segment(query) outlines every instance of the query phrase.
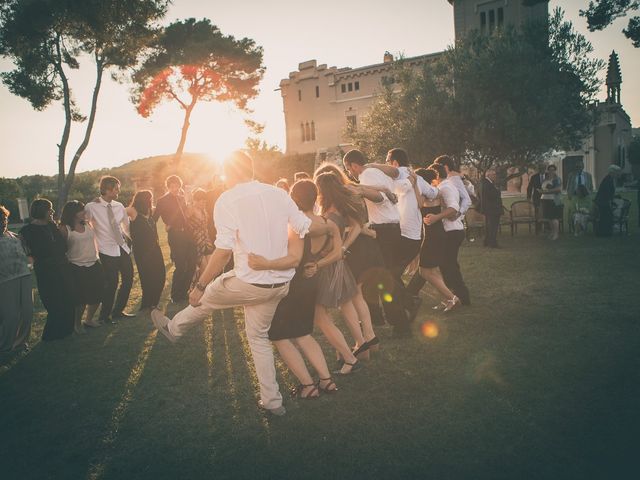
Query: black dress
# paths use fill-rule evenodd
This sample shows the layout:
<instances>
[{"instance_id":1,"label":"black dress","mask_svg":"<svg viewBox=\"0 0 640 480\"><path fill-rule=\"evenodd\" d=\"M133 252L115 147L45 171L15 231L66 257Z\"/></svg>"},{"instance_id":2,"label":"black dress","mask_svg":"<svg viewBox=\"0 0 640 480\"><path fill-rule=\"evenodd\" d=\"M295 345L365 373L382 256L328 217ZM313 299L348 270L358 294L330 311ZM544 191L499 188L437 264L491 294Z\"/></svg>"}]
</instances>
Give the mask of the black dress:
<instances>
[{"instance_id":1,"label":"black dress","mask_svg":"<svg viewBox=\"0 0 640 480\"><path fill-rule=\"evenodd\" d=\"M130 224L133 252L139 275L142 291L142 295L141 308L156 307L159 303L164 286L166 277L166 271L163 256L160 248L159 243L156 225L153 220L142 215L138 214L135 219Z\"/></svg>"},{"instance_id":2,"label":"black dress","mask_svg":"<svg viewBox=\"0 0 640 480\"><path fill-rule=\"evenodd\" d=\"M304 277L304 264L317 261L330 240L329 237L318 253L312 253L311 248L311 239L308 234L304 239L304 250L302 259L291 282L287 296L281 300L276 309L269 332L269 339L273 341L280 340L298 338L312 333L319 275L317 274L310 278Z\"/></svg>"},{"instance_id":3,"label":"black dress","mask_svg":"<svg viewBox=\"0 0 640 480\"><path fill-rule=\"evenodd\" d=\"M40 298L47 312L47 319L42 336L43 341L55 340L66 337L74 331L75 301L70 266L66 257L66 243L64 238L53 223L43 225L29 224L21 229L20 234L26 247L28 255L33 257L37 283Z\"/></svg>"},{"instance_id":4,"label":"black dress","mask_svg":"<svg viewBox=\"0 0 640 480\"><path fill-rule=\"evenodd\" d=\"M611 236L613 233L613 213L612 204L615 194L615 185L613 177L611 175L607 175L602 181L599 187L594 201L597 207L597 217L594 229L597 236Z\"/></svg>"},{"instance_id":5,"label":"black dress","mask_svg":"<svg viewBox=\"0 0 640 480\"><path fill-rule=\"evenodd\" d=\"M425 225L425 236L420 253L420 267L425 268L435 268L440 266L443 256L445 241L445 233L442 220L430 225ZM421 210L423 218L429 214L437 214L441 213L441 206L433 207L422 207Z\"/></svg>"}]
</instances>

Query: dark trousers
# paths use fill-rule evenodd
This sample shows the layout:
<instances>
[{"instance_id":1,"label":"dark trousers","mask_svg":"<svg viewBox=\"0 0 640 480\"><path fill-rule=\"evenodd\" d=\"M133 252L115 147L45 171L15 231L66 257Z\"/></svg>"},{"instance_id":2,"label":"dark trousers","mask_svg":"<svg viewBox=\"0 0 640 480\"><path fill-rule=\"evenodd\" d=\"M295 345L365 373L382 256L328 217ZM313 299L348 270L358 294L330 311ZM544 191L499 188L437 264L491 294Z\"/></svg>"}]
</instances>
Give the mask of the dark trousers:
<instances>
[{"instance_id":1,"label":"dark trousers","mask_svg":"<svg viewBox=\"0 0 640 480\"><path fill-rule=\"evenodd\" d=\"M168 241L171 252L171 258L174 264L175 268L173 276L171 291L171 298L175 301L182 301L188 299L188 293L195 270L197 257L196 247L194 242L189 233L183 230L170 229L168 232Z\"/></svg>"},{"instance_id":2,"label":"dark trousers","mask_svg":"<svg viewBox=\"0 0 640 480\"><path fill-rule=\"evenodd\" d=\"M464 282L458 262L458 255L459 249L465 237L464 229L445 232L445 242L443 254L443 260L440 268L444 281L448 288L458 296L464 305L470 305L470 294L468 289Z\"/></svg>"},{"instance_id":3,"label":"dark trousers","mask_svg":"<svg viewBox=\"0 0 640 480\"><path fill-rule=\"evenodd\" d=\"M376 237L385 265L385 272L381 275L380 282L377 286L382 306L387 322L395 327L402 329L408 328L409 320L405 307L406 292L401 277L404 268L400 271L399 264L403 257L400 253L403 246L399 224L387 224L383 225L371 225L376 232ZM371 312L373 318L381 307L372 303L368 305L375 310Z\"/></svg>"},{"instance_id":4,"label":"dark trousers","mask_svg":"<svg viewBox=\"0 0 640 480\"><path fill-rule=\"evenodd\" d=\"M594 226L596 236L612 236L614 224L613 211L609 202L601 204L597 204L598 210L598 217L596 222Z\"/></svg>"},{"instance_id":5,"label":"dark trousers","mask_svg":"<svg viewBox=\"0 0 640 480\"><path fill-rule=\"evenodd\" d=\"M497 247L497 236L499 228L500 222L500 214L485 214L485 235L484 246L489 247Z\"/></svg>"},{"instance_id":6,"label":"dark trousers","mask_svg":"<svg viewBox=\"0 0 640 480\"><path fill-rule=\"evenodd\" d=\"M112 313L117 315L123 311L128 301L133 281L133 267L130 255L120 248L120 256L114 257L100 253L100 258L103 268L105 279L105 285L102 297L102 304L100 312L100 320L106 320ZM119 275L120 277L120 288L118 289Z\"/></svg>"},{"instance_id":7,"label":"dark trousers","mask_svg":"<svg viewBox=\"0 0 640 480\"><path fill-rule=\"evenodd\" d=\"M136 250L134 253L138 270L142 291L141 309L158 306L165 282L166 278L166 272L162 254L158 246L149 251L144 253L140 253Z\"/></svg>"}]
</instances>

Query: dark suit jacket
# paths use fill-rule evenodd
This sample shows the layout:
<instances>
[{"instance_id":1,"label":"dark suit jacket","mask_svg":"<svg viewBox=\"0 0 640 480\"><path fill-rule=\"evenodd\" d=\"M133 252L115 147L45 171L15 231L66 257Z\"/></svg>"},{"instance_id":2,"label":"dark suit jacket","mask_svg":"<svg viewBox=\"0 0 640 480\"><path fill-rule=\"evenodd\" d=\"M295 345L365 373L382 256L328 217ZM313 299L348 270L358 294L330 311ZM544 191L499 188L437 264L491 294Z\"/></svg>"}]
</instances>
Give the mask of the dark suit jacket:
<instances>
[{"instance_id":1,"label":"dark suit jacket","mask_svg":"<svg viewBox=\"0 0 640 480\"><path fill-rule=\"evenodd\" d=\"M486 178L482 178L481 188L480 209L483 214L491 216L498 217L502 214L502 201L500 189L496 187L493 183Z\"/></svg>"},{"instance_id":2,"label":"dark suit jacket","mask_svg":"<svg viewBox=\"0 0 640 480\"><path fill-rule=\"evenodd\" d=\"M567 197L570 199L576 195L576 190L578 185L577 176L576 172L570 172L567 183ZM593 180L591 174L583 170L583 184L586 188L590 195L593 191Z\"/></svg>"},{"instance_id":3,"label":"dark suit jacket","mask_svg":"<svg viewBox=\"0 0 640 480\"><path fill-rule=\"evenodd\" d=\"M539 190L541 188L544 174L536 173L530 178L529 183L527 189L527 198L531 200L537 208L540 204L540 198L541 194Z\"/></svg>"},{"instance_id":4,"label":"dark suit jacket","mask_svg":"<svg viewBox=\"0 0 640 480\"><path fill-rule=\"evenodd\" d=\"M615 183L613 177L610 175L606 175L600 184L594 201L597 205L601 207L605 207L609 206L615 195Z\"/></svg>"}]
</instances>

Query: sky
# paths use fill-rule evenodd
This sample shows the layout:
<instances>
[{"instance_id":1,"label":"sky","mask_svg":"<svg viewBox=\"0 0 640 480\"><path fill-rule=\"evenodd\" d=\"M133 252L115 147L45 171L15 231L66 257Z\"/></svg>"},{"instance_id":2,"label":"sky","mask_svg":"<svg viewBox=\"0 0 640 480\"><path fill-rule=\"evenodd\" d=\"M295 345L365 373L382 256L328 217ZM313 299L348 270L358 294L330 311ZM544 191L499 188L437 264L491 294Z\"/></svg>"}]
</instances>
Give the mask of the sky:
<instances>
[{"instance_id":1,"label":"sky","mask_svg":"<svg viewBox=\"0 0 640 480\"><path fill-rule=\"evenodd\" d=\"M163 23L193 17L197 19L208 18L226 34L254 39L263 48L266 71L259 96L250 103L251 118L266 125L262 139L285 150L284 118L278 84L302 62L311 59L337 67L357 67L381 62L385 51L412 56L442 51L454 42L453 9L446 0L397 0L392 3L366 0L324 0L319 2L244 0L225 2L209 0L174 0ZM183 118L182 110L175 104L162 105L147 120L139 116L130 100L129 85L116 83L106 74L101 91L97 116L91 141L78 166L78 171L117 166L138 158L173 153L177 147ZM14 177L36 173L50 175L57 173L57 145L61 136L64 119L62 107L55 103L42 112L34 111L27 101L12 94L0 83L0 177ZM549 3L549 10L559 6L566 10L566 17L594 45L594 56L607 60L613 48L619 55L623 79L622 102L635 127L640 126L640 88L634 78L640 78L640 53L620 31L626 26L626 19L620 19L602 32L588 32L585 19L578 16L579 8L586 8L587 0L556 0ZM246 116L229 104L201 103L194 109L185 151L205 153L215 158L223 158L234 149L242 147L249 133L243 123ZM80 70L71 75L71 84L78 106L87 114L94 78L91 62L83 61ZM74 124L67 157L72 158L84 132L84 124ZM0 71L8 71L13 67L8 59L0 59ZM603 88L601 99L606 96Z\"/></svg>"}]
</instances>

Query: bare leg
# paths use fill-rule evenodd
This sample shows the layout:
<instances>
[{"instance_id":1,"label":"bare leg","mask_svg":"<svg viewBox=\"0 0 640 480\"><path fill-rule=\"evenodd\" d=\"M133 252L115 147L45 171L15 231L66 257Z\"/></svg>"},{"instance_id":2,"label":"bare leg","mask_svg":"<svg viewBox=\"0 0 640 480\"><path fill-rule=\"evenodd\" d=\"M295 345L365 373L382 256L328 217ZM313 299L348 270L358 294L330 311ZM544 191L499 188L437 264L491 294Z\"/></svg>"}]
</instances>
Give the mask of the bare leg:
<instances>
[{"instance_id":1,"label":"bare leg","mask_svg":"<svg viewBox=\"0 0 640 480\"><path fill-rule=\"evenodd\" d=\"M318 326L331 345L337 350L346 363L354 363L358 360L352 353L342 333L335 325L329 316L324 307L316 304L314 322L316 326ZM343 368L345 373L349 371L350 367L346 364Z\"/></svg>"},{"instance_id":2,"label":"bare leg","mask_svg":"<svg viewBox=\"0 0 640 480\"><path fill-rule=\"evenodd\" d=\"M86 307L86 305L81 305L76 307L75 311L74 328L75 333L80 334L86 333L83 325L82 322L83 315Z\"/></svg>"},{"instance_id":3,"label":"bare leg","mask_svg":"<svg viewBox=\"0 0 640 480\"><path fill-rule=\"evenodd\" d=\"M447 300L452 299L455 295L447 287L438 268L427 268L421 267L420 272L421 276L426 280Z\"/></svg>"},{"instance_id":4,"label":"bare leg","mask_svg":"<svg viewBox=\"0 0 640 480\"><path fill-rule=\"evenodd\" d=\"M94 316L100 305L101 304L95 304L91 305L87 305L87 313L85 321L87 322L91 322Z\"/></svg>"},{"instance_id":5,"label":"bare leg","mask_svg":"<svg viewBox=\"0 0 640 480\"><path fill-rule=\"evenodd\" d=\"M553 240L557 240L559 236L559 220L555 219L554 219L550 221L551 227L551 234L550 239Z\"/></svg>"},{"instance_id":6,"label":"bare leg","mask_svg":"<svg viewBox=\"0 0 640 480\"><path fill-rule=\"evenodd\" d=\"M361 326L359 320L357 312L351 299L341 305L340 308L345 320L345 322L352 336L356 343L356 348L364 344L364 338Z\"/></svg>"},{"instance_id":7,"label":"bare leg","mask_svg":"<svg viewBox=\"0 0 640 480\"><path fill-rule=\"evenodd\" d=\"M295 342L302 351L304 355L311 364L320 377L325 379L330 377L330 373L322 349L316 340L310 335L305 335L305 336L294 339Z\"/></svg>"},{"instance_id":8,"label":"bare leg","mask_svg":"<svg viewBox=\"0 0 640 480\"><path fill-rule=\"evenodd\" d=\"M369 341L376 337L372 323L370 311L362 293L362 284L358 284L358 294L351 300L355 308L360 321L365 341Z\"/></svg>"},{"instance_id":9,"label":"bare leg","mask_svg":"<svg viewBox=\"0 0 640 480\"><path fill-rule=\"evenodd\" d=\"M302 356L291 340L286 339L273 342L285 363L301 384L305 386L300 393L300 396L304 398L308 396L317 396L317 393L312 393L315 389L315 385Z\"/></svg>"}]
</instances>

